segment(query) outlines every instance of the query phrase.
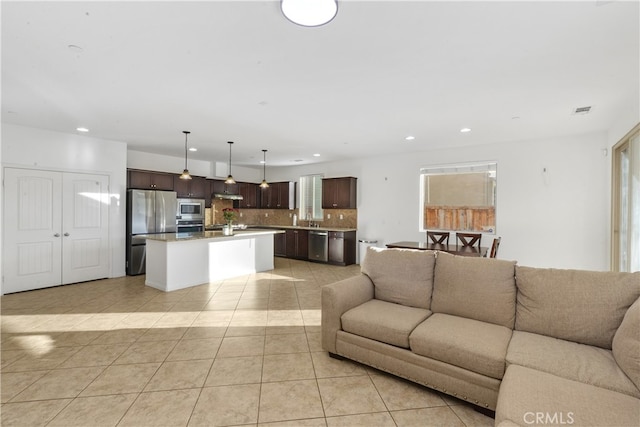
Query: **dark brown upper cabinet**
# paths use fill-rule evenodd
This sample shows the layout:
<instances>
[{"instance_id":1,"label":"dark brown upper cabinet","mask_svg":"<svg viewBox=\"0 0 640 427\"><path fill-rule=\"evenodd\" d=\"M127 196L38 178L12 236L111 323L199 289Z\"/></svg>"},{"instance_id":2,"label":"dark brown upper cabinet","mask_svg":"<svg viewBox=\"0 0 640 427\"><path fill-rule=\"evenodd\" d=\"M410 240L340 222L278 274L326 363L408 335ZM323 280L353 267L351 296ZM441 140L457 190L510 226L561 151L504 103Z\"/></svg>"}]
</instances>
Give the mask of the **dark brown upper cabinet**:
<instances>
[{"instance_id":1,"label":"dark brown upper cabinet","mask_svg":"<svg viewBox=\"0 0 640 427\"><path fill-rule=\"evenodd\" d=\"M146 189L170 191L174 191L174 178L175 174L129 169L127 172L128 183L127 188L140 189Z\"/></svg>"},{"instance_id":2,"label":"dark brown upper cabinet","mask_svg":"<svg viewBox=\"0 0 640 427\"><path fill-rule=\"evenodd\" d=\"M184 180L179 178L179 175L175 175L173 185L178 198L192 198L205 199L209 188L208 182L205 178L193 176L191 180Z\"/></svg>"},{"instance_id":3,"label":"dark brown upper cabinet","mask_svg":"<svg viewBox=\"0 0 640 427\"><path fill-rule=\"evenodd\" d=\"M342 177L340 178L327 178L322 180L322 191L323 195L322 200L322 209L353 209L357 208L357 178L353 177Z\"/></svg>"},{"instance_id":4,"label":"dark brown upper cabinet","mask_svg":"<svg viewBox=\"0 0 640 427\"><path fill-rule=\"evenodd\" d=\"M270 183L268 188L260 188L260 207L266 209L295 209L295 182L273 182L275 183Z\"/></svg>"},{"instance_id":5,"label":"dark brown upper cabinet","mask_svg":"<svg viewBox=\"0 0 640 427\"><path fill-rule=\"evenodd\" d=\"M242 182L238 184L238 193L243 196L243 199L239 201L238 206L240 208L259 208L258 197L259 185L252 183Z\"/></svg>"}]
</instances>

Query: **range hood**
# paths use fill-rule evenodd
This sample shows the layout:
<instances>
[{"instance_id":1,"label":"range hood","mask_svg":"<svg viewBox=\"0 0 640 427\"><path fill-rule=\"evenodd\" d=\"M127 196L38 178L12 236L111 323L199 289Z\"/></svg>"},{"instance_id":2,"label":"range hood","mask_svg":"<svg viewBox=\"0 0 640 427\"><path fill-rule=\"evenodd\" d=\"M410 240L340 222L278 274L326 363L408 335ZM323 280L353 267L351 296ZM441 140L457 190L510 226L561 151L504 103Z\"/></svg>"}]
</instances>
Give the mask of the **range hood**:
<instances>
[{"instance_id":1,"label":"range hood","mask_svg":"<svg viewBox=\"0 0 640 427\"><path fill-rule=\"evenodd\" d=\"M213 193L211 197L215 199L230 200L243 200L243 196L238 194L218 193Z\"/></svg>"}]
</instances>

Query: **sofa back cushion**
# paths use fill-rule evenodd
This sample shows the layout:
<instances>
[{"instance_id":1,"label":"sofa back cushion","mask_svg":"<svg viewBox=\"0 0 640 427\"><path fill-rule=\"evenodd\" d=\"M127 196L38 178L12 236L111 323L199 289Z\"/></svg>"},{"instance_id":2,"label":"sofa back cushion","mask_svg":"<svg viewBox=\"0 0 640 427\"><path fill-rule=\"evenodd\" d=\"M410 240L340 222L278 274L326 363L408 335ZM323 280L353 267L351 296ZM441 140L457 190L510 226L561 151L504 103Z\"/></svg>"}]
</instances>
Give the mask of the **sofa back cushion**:
<instances>
[{"instance_id":1,"label":"sofa back cushion","mask_svg":"<svg viewBox=\"0 0 640 427\"><path fill-rule=\"evenodd\" d=\"M433 273L435 261L435 253L431 251L425 251L398 249L389 249L369 247L361 268L362 272L370 277L374 285L374 295L376 299L417 308L429 309L430 305L433 286Z\"/></svg>"},{"instance_id":2,"label":"sofa back cushion","mask_svg":"<svg viewBox=\"0 0 640 427\"><path fill-rule=\"evenodd\" d=\"M637 299L627 311L620 326L614 336L612 343L612 353L617 363L620 367L636 386L640 390L640 299Z\"/></svg>"},{"instance_id":3,"label":"sofa back cushion","mask_svg":"<svg viewBox=\"0 0 640 427\"><path fill-rule=\"evenodd\" d=\"M577 270L545 269L519 266L516 269L516 280L518 291L515 329L544 335L608 349L612 349L612 340L627 310L640 294L640 273L624 273Z\"/></svg>"},{"instance_id":4,"label":"sofa back cushion","mask_svg":"<svg viewBox=\"0 0 640 427\"><path fill-rule=\"evenodd\" d=\"M434 276L434 288L431 307L432 312L443 313L491 323L513 329L515 318L516 292L514 273L516 261L471 257L458 256L438 251Z\"/></svg>"}]
</instances>

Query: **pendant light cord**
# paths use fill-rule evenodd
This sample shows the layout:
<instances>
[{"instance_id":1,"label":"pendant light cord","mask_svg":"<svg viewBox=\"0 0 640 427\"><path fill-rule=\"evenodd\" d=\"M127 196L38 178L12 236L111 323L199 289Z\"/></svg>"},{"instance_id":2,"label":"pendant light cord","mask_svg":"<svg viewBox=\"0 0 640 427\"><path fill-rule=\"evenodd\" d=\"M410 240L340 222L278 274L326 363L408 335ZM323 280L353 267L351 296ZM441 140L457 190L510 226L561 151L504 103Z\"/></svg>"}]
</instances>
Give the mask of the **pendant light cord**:
<instances>
[{"instance_id":1,"label":"pendant light cord","mask_svg":"<svg viewBox=\"0 0 640 427\"><path fill-rule=\"evenodd\" d=\"M183 132L185 135L185 170L188 170L187 164L188 150L187 138L188 138L189 131L183 131Z\"/></svg>"}]
</instances>

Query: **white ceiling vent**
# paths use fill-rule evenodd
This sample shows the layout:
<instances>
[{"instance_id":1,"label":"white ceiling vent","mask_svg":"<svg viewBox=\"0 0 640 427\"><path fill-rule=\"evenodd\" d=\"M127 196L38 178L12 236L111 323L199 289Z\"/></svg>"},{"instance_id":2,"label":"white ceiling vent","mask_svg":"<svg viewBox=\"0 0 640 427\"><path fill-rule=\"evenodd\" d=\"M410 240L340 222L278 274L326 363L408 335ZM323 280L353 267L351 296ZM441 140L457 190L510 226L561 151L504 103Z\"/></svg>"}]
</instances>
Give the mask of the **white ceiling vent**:
<instances>
[{"instance_id":1,"label":"white ceiling vent","mask_svg":"<svg viewBox=\"0 0 640 427\"><path fill-rule=\"evenodd\" d=\"M592 107L593 106L586 106L584 107L578 107L573 110L572 114L575 115L584 115L589 113Z\"/></svg>"}]
</instances>

